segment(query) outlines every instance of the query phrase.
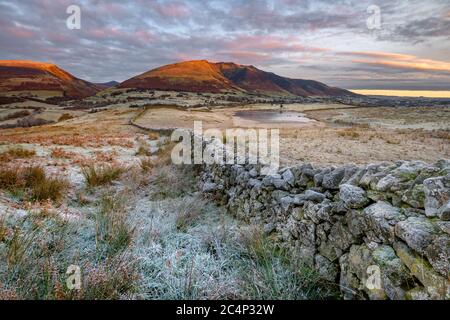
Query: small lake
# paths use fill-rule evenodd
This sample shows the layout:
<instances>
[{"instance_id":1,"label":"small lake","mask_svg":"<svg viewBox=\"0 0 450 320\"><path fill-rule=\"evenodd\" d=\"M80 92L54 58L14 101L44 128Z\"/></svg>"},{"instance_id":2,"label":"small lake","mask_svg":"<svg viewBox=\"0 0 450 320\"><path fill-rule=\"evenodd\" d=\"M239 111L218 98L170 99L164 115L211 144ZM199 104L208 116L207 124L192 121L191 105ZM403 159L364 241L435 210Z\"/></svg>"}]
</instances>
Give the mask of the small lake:
<instances>
[{"instance_id":1,"label":"small lake","mask_svg":"<svg viewBox=\"0 0 450 320\"><path fill-rule=\"evenodd\" d=\"M234 116L242 119L260 122L267 123L306 123L315 122L315 120L306 117L305 114L299 112L287 111L283 112L277 111L267 111L262 110L258 111L237 111Z\"/></svg>"}]
</instances>

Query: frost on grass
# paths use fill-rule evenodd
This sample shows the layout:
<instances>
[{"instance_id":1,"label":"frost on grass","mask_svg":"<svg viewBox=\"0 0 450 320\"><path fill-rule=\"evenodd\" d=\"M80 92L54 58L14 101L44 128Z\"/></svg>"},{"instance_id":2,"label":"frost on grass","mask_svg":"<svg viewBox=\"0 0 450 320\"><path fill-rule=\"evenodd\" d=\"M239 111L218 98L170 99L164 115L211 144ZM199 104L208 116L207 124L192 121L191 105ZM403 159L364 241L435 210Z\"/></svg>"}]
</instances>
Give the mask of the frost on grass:
<instances>
[{"instance_id":1,"label":"frost on grass","mask_svg":"<svg viewBox=\"0 0 450 320\"><path fill-rule=\"evenodd\" d=\"M196 195L191 195L175 199L158 201L140 200L130 218L136 226L135 253L140 262L141 288L143 298L150 299L308 299L335 298L336 291L331 284L324 282L312 271L303 266L299 261L290 261L290 255L280 250L256 228L241 224L226 213L225 209L219 208Z\"/></svg>"}]
</instances>

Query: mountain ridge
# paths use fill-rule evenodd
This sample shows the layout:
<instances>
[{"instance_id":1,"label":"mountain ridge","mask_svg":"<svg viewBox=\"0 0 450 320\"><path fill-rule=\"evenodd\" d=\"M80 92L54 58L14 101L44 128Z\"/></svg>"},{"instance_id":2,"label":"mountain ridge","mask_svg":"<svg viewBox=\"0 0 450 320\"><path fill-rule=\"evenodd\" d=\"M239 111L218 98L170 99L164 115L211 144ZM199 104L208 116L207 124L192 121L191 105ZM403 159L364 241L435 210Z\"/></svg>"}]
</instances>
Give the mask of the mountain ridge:
<instances>
[{"instance_id":1,"label":"mountain ridge","mask_svg":"<svg viewBox=\"0 0 450 320\"><path fill-rule=\"evenodd\" d=\"M61 96L71 98L82 98L94 95L103 89L101 86L95 84L78 78L69 73L53 63L49 63L26 60L0 60L0 92L17 92L46 91L52 91L59 92Z\"/></svg>"},{"instance_id":2,"label":"mountain ridge","mask_svg":"<svg viewBox=\"0 0 450 320\"><path fill-rule=\"evenodd\" d=\"M355 94L347 90L328 86L320 82L312 80L294 79L280 76L274 73L261 70L253 66L242 65L231 62L219 62L215 63L204 60L190 60L167 65L156 68L129 79L116 86L119 88L128 88L181 91L206 92L218 93L231 90L254 93L281 95L310 96L354 96Z\"/></svg>"}]
</instances>

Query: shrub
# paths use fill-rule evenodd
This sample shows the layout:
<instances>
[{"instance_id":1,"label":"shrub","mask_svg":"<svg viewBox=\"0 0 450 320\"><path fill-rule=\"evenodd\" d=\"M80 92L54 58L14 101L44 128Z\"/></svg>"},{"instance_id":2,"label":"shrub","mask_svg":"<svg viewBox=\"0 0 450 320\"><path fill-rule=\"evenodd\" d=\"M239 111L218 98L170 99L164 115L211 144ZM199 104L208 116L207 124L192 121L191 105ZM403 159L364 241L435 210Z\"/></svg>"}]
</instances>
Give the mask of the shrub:
<instances>
[{"instance_id":1,"label":"shrub","mask_svg":"<svg viewBox=\"0 0 450 320\"><path fill-rule=\"evenodd\" d=\"M115 180L119 178L125 170L119 166L106 165L98 166L94 165L90 165L82 168L82 173L85 178L88 187L94 187L103 185L108 184Z\"/></svg>"},{"instance_id":2,"label":"shrub","mask_svg":"<svg viewBox=\"0 0 450 320\"><path fill-rule=\"evenodd\" d=\"M5 116L1 118L0 117L0 121L4 121L18 118L25 117L31 115L31 112L28 110L20 110L22 111L18 111Z\"/></svg>"},{"instance_id":3,"label":"shrub","mask_svg":"<svg viewBox=\"0 0 450 320\"><path fill-rule=\"evenodd\" d=\"M338 135L342 137L347 137L355 139L360 137L360 133L354 129L353 128L349 128L338 132Z\"/></svg>"},{"instance_id":4,"label":"shrub","mask_svg":"<svg viewBox=\"0 0 450 320\"><path fill-rule=\"evenodd\" d=\"M65 113L63 114L59 117L58 122L59 122L72 119L75 117L70 114L66 113Z\"/></svg>"},{"instance_id":5,"label":"shrub","mask_svg":"<svg viewBox=\"0 0 450 320\"><path fill-rule=\"evenodd\" d=\"M30 127L44 125L53 123L54 121L47 120L39 118L35 118L32 116L28 116L30 117L23 118L18 120L16 124L13 126L18 127Z\"/></svg>"},{"instance_id":6,"label":"shrub","mask_svg":"<svg viewBox=\"0 0 450 320\"><path fill-rule=\"evenodd\" d=\"M12 148L7 151L1 154L0 155L1 156L7 156L15 158L28 158L32 157L36 155L36 152L33 150L29 150L21 148Z\"/></svg>"},{"instance_id":7,"label":"shrub","mask_svg":"<svg viewBox=\"0 0 450 320\"><path fill-rule=\"evenodd\" d=\"M68 159L72 158L76 156L76 154L72 152L66 151L64 149L60 148L53 148L51 152L51 156L54 158L61 158Z\"/></svg>"}]
</instances>

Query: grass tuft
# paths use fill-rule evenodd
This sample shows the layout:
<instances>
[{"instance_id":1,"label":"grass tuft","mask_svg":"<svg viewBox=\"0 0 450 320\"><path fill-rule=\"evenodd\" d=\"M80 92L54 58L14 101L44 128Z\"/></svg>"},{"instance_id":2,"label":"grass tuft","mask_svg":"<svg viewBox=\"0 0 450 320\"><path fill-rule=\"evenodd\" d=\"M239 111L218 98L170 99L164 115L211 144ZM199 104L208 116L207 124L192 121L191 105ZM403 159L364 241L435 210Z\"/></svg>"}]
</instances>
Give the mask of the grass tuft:
<instances>
[{"instance_id":1,"label":"grass tuft","mask_svg":"<svg viewBox=\"0 0 450 320\"><path fill-rule=\"evenodd\" d=\"M127 222L127 213L124 204L125 200L124 197L118 196L110 196L104 195L100 201L100 207L96 215L96 241L98 245L104 245L107 255L113 255L126 249L130 245L133 235L134 230L129 225Z\"/></svg>"},{"instance_id":2,"label":"grass tuft","mask_svg":"<svg viewBox=\"0 0 450 320\"><path fill-rule=\"evenodd\" d=\"M146 172L150 172L153 167L154 164L151 158L147 157L145 158L141 158L139 164L142 170L142 171Z\"/></svg>"},{"instance_id":3,"label":"grass tuft","mask_svg":"<svg viewBox=\"0 0 450 320\"><path fill-rule=\"evenodd\" d=\"M123 174L125 170L122 166L104 165L98 166L94 165L90 165L82 168L82 173L86 181L87 187L95 187L104 185L109 184L115 180L119 179L122 174Z\"/></svg>"},{"instance_id":4,"label":"grass tuft","mask_svg":"<svg viewBox=\"0 0 450 320\"><path fill-rule=\"evenodd\" d=\"M8 191L14 194L20 194L24 193L26 198L32 201L46 201L44 200L60 201L63 197L69 185L65 179L56 176L50 177L47 176L43 168L38 166L33 166L22 169L16 167L10 168L0 169L0 188Z\"/></svg>"},{"instance_id":5,"label":"grass tuft","mask_svg":"<svg viewBox=\"0 0 450 320\"><path fill-rule=\"evenodd\" d=\"M20 148L13 148L8 151L8 154L14 157L19 158L29 158L35 156L36 154L35 150L28 150Z\"/></svg>"},{"instance_id":6,"label":"grass tuft","mask_svg":"<svg viewBox=\"0 0 450 320\"><path fill-rule=\"evenodd\" d=\"M303 264L301 260L297 258L285 249L279 247L268 237L263 232L260 228L254 227L249 231L242 233L243 255L248 257L242 271L243 279L242 285L248 299L263 300L271 299L292 300L317 299L326 299L337 298L339 294L335 285L321 278L317 272Z\"/></svg>"}]
</instances>

